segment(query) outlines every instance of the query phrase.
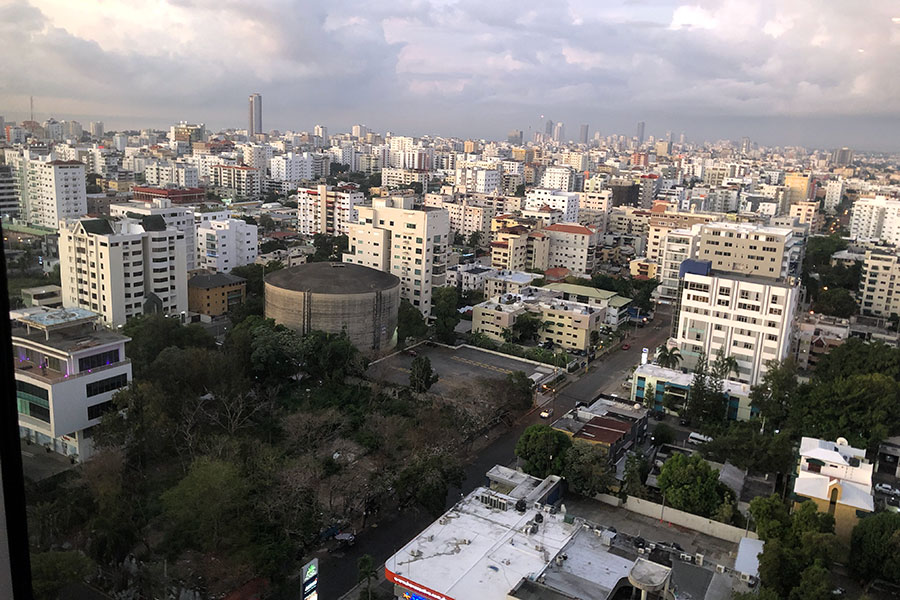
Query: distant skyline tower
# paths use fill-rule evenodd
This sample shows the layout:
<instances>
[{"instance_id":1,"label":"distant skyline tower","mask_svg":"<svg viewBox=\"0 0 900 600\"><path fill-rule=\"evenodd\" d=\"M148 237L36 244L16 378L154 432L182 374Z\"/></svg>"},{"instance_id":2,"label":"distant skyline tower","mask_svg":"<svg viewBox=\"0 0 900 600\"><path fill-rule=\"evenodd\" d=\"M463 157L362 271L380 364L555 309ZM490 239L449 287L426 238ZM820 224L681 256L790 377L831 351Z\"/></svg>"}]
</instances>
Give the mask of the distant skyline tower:
<instances>
[{"instance_id":1,"label":"distant skyline tower","mask_svg":"<svg viewBox=\"0 0 900 600\"><path fill-rule=\"evenodd\" d=\"M262 96L258 93L254 93L249 96L249 113L248 136L251 137L263 132L262 125Z\"/></svg>"},{"instance_id":2,"label":"distant skyline tower","mask_svg":"<svg viewBox=\"0 0 900 600\"><path fill-rule=\"evenodd\" d=\"M589 128L589 124L583 124L580 126L579 143L583 144L587 144L588 142Z\"/></svg>"},{"instance_id":3,"label":"distant skyline tower","mask_svg":"<svg viewBox=\"0 0 900 600\"><path fill-rule=\"evenodd\" d=\"M638 140L638 144L643 144L644 140L645 130L645 122L640 120L637 124L636 136Z\"/></svg>"},{"instance_id":4,"label":"distant skyline tower","mask_svg":"<svg viewBox=\"0 0 900 600\"><path fill-rule=\"evenodd\" d=\"M552 120L548 120L546 123L545 129L545 133L547 136L551 136L553 132L554 127L554 123Z\"/></svg>"},{"instance_id":5,"label":"distant skyline tower","mask_svg":"<svg viewBox=\"0 0 900 600\"><path fill-rule=\"evenodd\" d=\"M851 164L853 156L853 151L848 147L842 147L842 148L834 150L832 154L832 163L837 166L848 166Z\"/></svg>"},{"instance_id":6,"label":"distant skyline tower","mask_svg":"<svg viewBox=\"0 0 900 600\"><path fill-rule=\"evenodd\" d=\"M560 142L564 141L565 135L565 128L564 123L559 122L554 125L552 136L554 141Z\"/></svg>"},{"instance_id":7,"label":"distant skyline tower","mask_svg":"<svg viewBox=\"0 0 900 600\"><path fill-rule=\"evenodd\" d=\"M516 145L522 145L523 141L523 131L519 130L513 129L508 134L507 140L509 144Z\"/></svg>"}]
</instances>

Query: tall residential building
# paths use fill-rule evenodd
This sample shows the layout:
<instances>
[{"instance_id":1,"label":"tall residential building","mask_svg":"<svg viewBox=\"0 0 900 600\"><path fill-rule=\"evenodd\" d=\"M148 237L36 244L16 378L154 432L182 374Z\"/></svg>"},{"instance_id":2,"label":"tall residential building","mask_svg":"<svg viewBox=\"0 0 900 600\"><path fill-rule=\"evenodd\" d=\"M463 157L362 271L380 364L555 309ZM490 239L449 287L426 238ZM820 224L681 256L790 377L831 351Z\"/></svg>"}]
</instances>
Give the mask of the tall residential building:
<instances>
[{"instance_id":1,"label":"tall residential building","mask_svg":"<svg viewBox=\"0 0 900 600\"><path fill-rule=\"evenodd\" d=\"M789 216L797 219L799 223L809 225L809 234L812 235L819 233L822 225L822 221L818 210L819 206L818 201L803 201L790 205Z\"/></svg>"},{"instance_id":2,"label":"tall residential building","mask_svg":"<svg viewBox=\"0 0 900 600\"><path fill-rule=\"evenodd\" d=\"M447 213L440 209L426 207L420 210L413 209L413 199L407 196L373 198L371 207L358 206L359 224L350 226L349 251L343 255L343 262L366 265L395 275L401 279L401 296L407 299L427 317L431 314L433 288L445 286L446 282L446 271L450 240L450 227Z\"/></svg>"},{"instance_id":3,"label":"tall residential building","mask_svg":"<svg viewBox=\"0 0 900 600\"><path fill-rule=\"evenodd\" d=\"M834 180L831 180L827 183L824 204L825 211L829 213L835 213L843 200L843 196L845 188L845 183L843 179L838 179Z\"/></svg>"},{"instance_id":4,"label":"tall residential building","mask_svg":"<svg viewBox=\"0 0 900 600\"><path fill-rule=\"evenodd\" d=\"M260 94L254 93L249 96L249 111L248 134L251 138L252 137L263 132L262 125L262 98Z\"/></svg>"},{"instance_id":5,"label":"tall residential building","mask_svg":"<svg viewBox=\"0 0 900 600\"><path fill-rule=\"evenodd\" d=\"M577 223L580 203L580 198L578 193L564 190L554 189L536 188L526 192L524 207L529 210L540 210L543 206L547 206L552 209L563 211L563 222Z\"/></svg>"},{"instance_id":6,"label":"tall residential building","mask_svg":"<svg viewBox=\"0 0 900 600\"><path fill-rule=\"evenodd\" d=\"M214 220L197 226L197 248L196 267L204 269L228 274L234 267L242 266L253 263L258 255L258 229L256 225L248 224L242 219L230 219Z\"/></svg>"},{"instance_id":7,"label":"tall residential building","mask_svg":"<svg viewBox=\"0 0 900 600\"><path fill-rule=\"evenodd\" d=\"M168 227L160 215L148 215L140 219L124 218L114 221L99 219L83 219L71 222L60 230L59 245L63 306L84 308L99 313L104 324L114 327L124 324L128 318L145 313L178 314L187 309L185 234L174 227Z\"/></svg>"},{"instance_id":8,"label":"tall residential building","mask_svg":"<svg viewBox=\"0 0 900 600\"><path fill-rule=\"evenodd\" d=\"M558 122L554 125L552 137L554 141L559 142L565 142L565 126L563 122Z\"/></svg>"},{"instance_id":9,"label":"tall residential building","mask_svg":"<svg viewBox=\"0 0 900 600\"><path fill-rule=\"evenodd\" d=\"M101 121L95 121L90 123L89 128L91 137L94 139L99 139L103 137L104 133L104 123Z\"/></svg>"},{"instance_id":10,"label":"tall residential building","mask_svg":"<svg viewBox=\"0 0 900 600\"><path fill-rule=\"evenodd\" d=\"M758 384L767 370L768 361L779 361L789 357L791 346L791 329L799 300L799 287L781 280L749 276L734 272L713 271L710 261L684 261L681 266L676 318L673 322L672 339L683 357L682 367L695 368L701 353L713 361L720 353L735 358L738 373L731 378L752 385Z\"/></svg>"},{"instance_id":11,"label":"tall residential building","mask_svg":"<svg viewBox=\"0 0 900 600\"><path fill-rule=\"evenodd\" d=\"M488 165L481 163L462 162L457 164L455 175L455 191L463 193L494 194L501 194L502 182L502 174L499 165Z\"/></svg>"},{"instance_id":12,"label":"tall residential building","mask_svg":"<svg viewBox=\"0 0 900 600\"><path fill-rule=\"evenodd\" d=\"M644 140L645 130L645 122L640 120L637 124L636 133L637 140L639 145L643 144Z\"/></svg>"},{"instance_id":13,"label":"tall residential building","mask_svg":"<svg viewBox=\"0 0 900 600\"><path fill-rule=\"evenodd\" d=\"M313 157L308 153L299 153L289 152L282 155L272 157L270 161L270 180L298 183L302 181L308 181L314 179L315 175Z\"/></svg>"},{"instance_id":14,"label":"tall residential building","mask_svg":"<svg viewBox=\"0 0 900 600\"><path fill-rule=\"evenodd\" d=\"M646 257L650 260L662 263L662 250L665 238L670 231L678 229L688 229L699 223L708 223L716 220L719 216L710 214L672 211L658 205L653 207L649 220L648 229Z\"/></svg>"},{"instance_id":15,"label":"tall residential building","mask_svg":"<svg viewBox=\"0 0 900 600\"><path fill-rule=\"evenodd\" d=\"M28 223L52 229L58 228L60 220L81 217L87 213L87 204L85 174L85 166L82 162L56 160L47 162L36 160L31 160L26 162L26 195L24 199L24 217Z\"/></svg>"},{"instance_id":16,"label":"tall residential building","mask_svg":"<svg viewBox=\"0 0 900 600\"><path fill-rule=\"evenodd\" d=\"M146 165L144 171L144 178L146 183L151 186L165 187L171 185L186 188L194 188L199 187L200 180L198 167L188 164L180 162L173 163L166 161L155 161Z\"/></svg>"},{"instance_id":17,"label":"tall residential building","mask_svg":"<svg viewBox=\"0 0 900 600\"><path fill-rule=\"evenodd\" d=\"M857 240L882 241L895 246L900 245L900 200L878 195L873 197L862 197L855 201L852 206L850 224L850 237Z\"/></svg>"},{"instance_id":18,"label":"tall residential building","mask_svg":"<svg viewBox=\"0 0 900 600\"><path fill-rule=\"evenodd\" d=\"M75 307L49 309L42 307L11 311L12 344L20 436L37 445L79 461L87 460L92 454L91 428L99 423L105 413L114 409L112 397L117 391L127 386L132 378L131 361L125 356L125 344L131 339L106 329L97 327L98 313Z\"/></svg>"},{"instance_id":19,"label":"tall residential building","mask_svg":"<svg viewBox=\"0 0 900 600\"><path fill-rule=\"evenodd\" d=\"M329 139L328 130L326 126L318 125L318 124L314 126L314 136L320 139L320 144L327 147Z\"/></svg>"},{"instance_id":20,"label":"tall residential building","mask_svg":"<svg viewBox=\"0 0 900 600\"><path fill-rule=\"evenodd\" d=\"M657 297L664 303L672 303L677 301L679 290L680 272L682 261L696 257L699 241L699 224L695 224L691 229L674 229L666 231L657 254L660 266L659 273L660 284L656 290Z\"/></svg>"},{"instance_id":21,"label":"tall residential building","mask_svg":"<svg viewBox=\"0 0 900 600\"><path fill-rule=\"evenodd\" d=\"M575 174L570 166L553 166L545 169L541 177L540 184L542 188L572 192L575 188Z\"/></svg>"},{"instance_id":22,"label":"tall residential building","mask_svg":"<svg viewBox=\"0 0 900 600\"><path fill-rule=\"evenodd\" d=\"M486 242L490 239L491 222L496 213L494 206L483 206L476 200L463 197L457 200L455 196L451 196L439 194L426 194L424 200L424 206L443 209L447 212L451 231L462 235L467 239L474 232L480 232L482 243Z\"/></svg>"},{"instance_id":23,"label":"tall residential building","mask_svg":"<svg viewBox=\"0 0 900 600\"><path fill-rule=\"evenodd\" d=\"M789 228L761 226L748 223L720 223L702 224L699 230L698 260L710 261L714 270L741 275L774 279L788 280L799 277L803 255L804 241Z\"/></svg>"},{"instance_id":24,"label":"tall residential building","mask_svg":"<svg viewBox=\"0 0 900 600\"><path fill-rule=\"evenodd\" d=\"M596 268L599 239L599 233L592 228L572 223L556 223L540 230L541 233L549 238L548 259L548 268L563 267L580 276L590 277Z\"/></svg>"},{"instance_id":25,"label":"tall residential building","mask_svg":"<svg viewBox=\"0 0 900 600\"><path fill-rule=\"evenodd\" d=\"M788 189L788 204L795 204L809 199L811 187L810 174L802 172L790 172L785 174L785 180L784 184Z\"/></svg>"},{"instance_id":26,"label":"tall residential building","mask_svg":"<svg viewBox=\"0 0 900 600\"><path fill-rule=\"evenodd\" d=\"M11 166L5 165L0 165L0 218L7 219L13 218L19 216L19 188Z\"/></svg>"},{"instance_id":27,"label":"tall residential building","mask_svg":"<svg viewBox=\"0 0 900 600\"><path fill-rule=\"evenodd\" d=\"M848 166L851 164L853 157L853 151L848 147L842 147L842 148L834 150L831 157L831 162L836 166Z\"/></svg>"},{"instance_id":28,"label":"tall residential building","mask_svg":"<svg viewBox=\"0 0 900 600\"><path fill-rule=\"evenodd\" d=\"M356 207L365 201L365 195L354 187L318 185L316 188L302 187L297 190L298 216L298 230L301 234L308 235L319 233L331 235L344 235L349 234L350 226L357 223L358 214Z\"/></svg>"},{"instance_id":29,"label":"tall residential building","mask_svg":"<svg viewBox=\"0 0 900 600\"><path fill-rule=\"evenodd\" d=\"M257 199L261 194L261 170L252 167L237 165L219 165L211 168L211 185L224 191L233 194L242 199Z\"/></svg>"},{"instance_id":30,"label":"tall residential building","mask_svg":"<svg viewBox=\"0 0 900 600\"><path fill-rule=\"evenodd\" d=\"M520 146L523 142L523 130L511 130L508 134L507 140L509 144Z\"/></svg>"},{"instance_id":31,"label":"tall residential building","mask_svg":"<svg viewBox=\"0 0 900 600\"><path fill-rule=\"evenodd\" d=\"M866 251L861 274L859 288L860 312L864 315L888 318L894 315L900 315L900 258L894 248L877 248Z\"/></svg>"},{"instance_id":32,"label":"tall residential building","mask_svg":"<svg viewBox=\"0 0 900 600\"><path fill-rule=\"evenodd\" d=\"M196 240L196 231L193 210L179 205L174 205L169 198L157 198L149 201L136 201L124 203L110 204L109 209L110 216L116 218L128 217L137 218L153 215L157 215L163 218L167 226L175 228L184 234L186 263L186 269L189 271L194 269L196 256L195 248Z\"/></svg>"}]
</instances>

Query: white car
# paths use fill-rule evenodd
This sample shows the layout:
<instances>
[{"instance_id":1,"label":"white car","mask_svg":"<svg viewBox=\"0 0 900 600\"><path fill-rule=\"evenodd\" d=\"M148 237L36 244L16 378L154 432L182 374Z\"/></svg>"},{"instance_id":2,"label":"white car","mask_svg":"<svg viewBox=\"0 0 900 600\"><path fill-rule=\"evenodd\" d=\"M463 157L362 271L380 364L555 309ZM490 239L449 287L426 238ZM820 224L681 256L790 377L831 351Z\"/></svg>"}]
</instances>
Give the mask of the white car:
<instances>
[{"instance_id":1,"label":"white car","mask_svg":"<svg viewBox=\"0 0 900 600\"><path fill-rule=\"evenodd\" d=\"M875 485L875 490L878 492L889 495L896 495L900 494L898 491L888 484L883 483L879 483Z\"/></svg>"},{"instance_id":2,"label":"white car","mask_svg":"<svg viewBox=\"0 0 900 600\"><path fill-rule=\"evenodd\" d=\"M546 408L540 412L539 416L545 419L550 417L553 413L553 407L548 407L550 408Z\"/></svg>"}]
</instances>

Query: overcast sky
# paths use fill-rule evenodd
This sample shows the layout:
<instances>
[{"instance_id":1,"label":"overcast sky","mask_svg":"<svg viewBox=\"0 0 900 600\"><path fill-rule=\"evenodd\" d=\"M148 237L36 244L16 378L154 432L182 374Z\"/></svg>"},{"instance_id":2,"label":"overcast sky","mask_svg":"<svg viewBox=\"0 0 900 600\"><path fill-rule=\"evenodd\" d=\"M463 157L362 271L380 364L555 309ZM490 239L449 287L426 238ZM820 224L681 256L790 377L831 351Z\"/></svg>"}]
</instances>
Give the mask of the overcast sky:
<instances>
[{"instance_id":1,"label":"overcast sky","mask_svg":"<svg viewBox=\"0 0 900 600\"><path fill-rule=\"evenodd\" d=\"M501 139L512 128L535 131L547 118L565 122L567 138L577 138L580 123L589 123L593 132L634 134L636 120L647 121L647 135L685 132L690 140L749 137L761 143L900 150L900 3L896 0L728 0L691 3L634 0L617 3L600 0L372 0L0 0L0 114L10 120L28 118L28 96L34 95L36 118L102 119L109 128L163 126L180 119L205 123L211 128L247 126L247 96L254 91L263 94L263 128L309 130L319 122L335 133L361 122L376 130L416 135L428 133Z\"/></svg>"}]
</instances>

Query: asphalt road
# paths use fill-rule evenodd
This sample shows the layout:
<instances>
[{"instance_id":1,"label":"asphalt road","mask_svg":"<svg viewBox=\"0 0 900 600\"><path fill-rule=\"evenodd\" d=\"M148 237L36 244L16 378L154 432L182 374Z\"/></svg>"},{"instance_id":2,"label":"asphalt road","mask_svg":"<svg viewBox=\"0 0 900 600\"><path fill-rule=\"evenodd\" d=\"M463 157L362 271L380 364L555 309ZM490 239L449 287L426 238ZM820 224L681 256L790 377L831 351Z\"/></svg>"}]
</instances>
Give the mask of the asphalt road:
<instances>
[{"instance_id":1,"label":"asphalt road","mask_svg":"<svg viewBox=\"0 0 900 600\"><path fill-rule=\"evenodd\" d=\"M356 562L364 554L371 554L377 565L383 565L385 560L435 519L421 511L407 511L385 519L383 515L378 527L361 532L355 545L343 552L320 555L319 596L324 600L336 600L356 585ZM639 364L642 347L648 347L651 352L666 339L669 332L670 314L660 311L654 320L645 327L636 329L626 342L632 346L628 351L618 350L591 365L589 372L562 389L555 398L545 397L542 401L553 404L555 417L573 408L576 401L590 401L600 392L627 395L621 385L635 364ZM515 462L514 448L517 440L528 426L544 421L536 409L522 417L511 429L477 453L476 458L464 468L464 480L461 487L448 491L447 509L460 498L486 482L485 472L497 464L510 465Z\"/></svg>"}]
</instances>

